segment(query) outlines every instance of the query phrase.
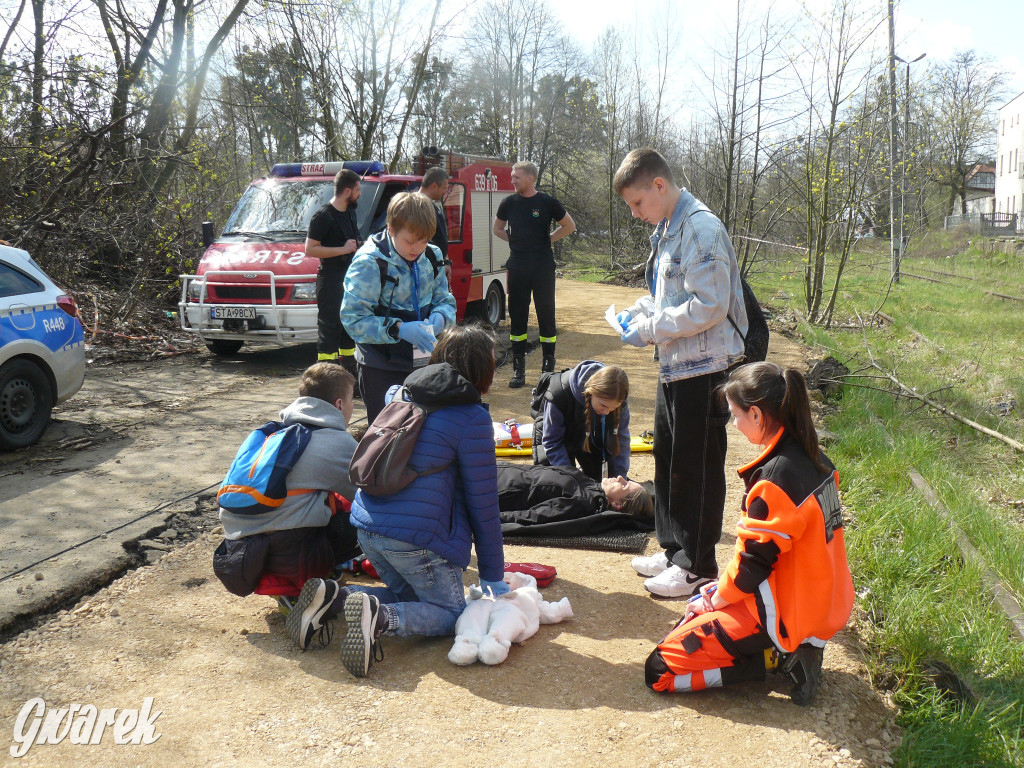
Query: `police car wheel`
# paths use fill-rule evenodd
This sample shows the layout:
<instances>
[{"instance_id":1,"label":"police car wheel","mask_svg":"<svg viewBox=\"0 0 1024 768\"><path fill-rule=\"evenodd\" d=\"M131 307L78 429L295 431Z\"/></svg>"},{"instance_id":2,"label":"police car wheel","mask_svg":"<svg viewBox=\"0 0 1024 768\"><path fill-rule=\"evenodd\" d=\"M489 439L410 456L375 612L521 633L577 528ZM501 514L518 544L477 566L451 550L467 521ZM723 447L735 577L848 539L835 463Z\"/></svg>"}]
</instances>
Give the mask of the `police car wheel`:
<instances>
[{"instance_id":1,"label":"police car wheel","mask_svg":"<svg viewBox=\"0 0 1024 768\"><path fill-rule=\"evenodd\" d=\"M53 394L46 374L32 361L17 359L0 368L0 447L7 449L17 449L33 444L39 439L48 424L53 404Z\"/></svg>"},{"instance_id":2,"label":"police car wheel","mask_svg":"<svg viewBox=\"0 0 1024 768\"><path fill-rule=\"evenodd\" d=\"M231 356L237 353L242 347L244 342L240 340L232 340L217 339L206 342L206 345L210 351L219 356Z\"/></svg>"}]
</instances>

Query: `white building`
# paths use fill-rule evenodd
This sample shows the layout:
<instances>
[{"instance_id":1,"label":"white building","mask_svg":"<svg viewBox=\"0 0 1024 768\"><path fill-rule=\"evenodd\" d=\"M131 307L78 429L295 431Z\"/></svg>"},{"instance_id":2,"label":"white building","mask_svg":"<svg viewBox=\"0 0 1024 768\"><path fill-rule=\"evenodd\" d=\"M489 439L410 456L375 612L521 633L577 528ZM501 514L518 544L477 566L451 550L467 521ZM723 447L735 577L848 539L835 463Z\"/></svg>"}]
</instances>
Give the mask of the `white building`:
<instances>
[{"instance_id":1,"label":"white building","mask_svg":"<svg viewBox=\"0 0 1024 768\"><path fill-rule=\"evenodd\" d=\"M997 150L995 184L995 213L1016 214L1018 231L1022 230L1021 218L1024 211L1024 120L1024 93L1021 93L999 109L997 128Z\"/></svg>"},{"instance_id":2,"label":"white building","mask_svg":"<svg viewBox=\"0 0 1024 768\"><path fill-rule=\"evenodd\" d=\"M966 207L968 216L977 218L980 214L994 214L995 190L995 167L990 165L977 164L968 174L965 180L967 199Z\"/></svg>"}]
</instances>

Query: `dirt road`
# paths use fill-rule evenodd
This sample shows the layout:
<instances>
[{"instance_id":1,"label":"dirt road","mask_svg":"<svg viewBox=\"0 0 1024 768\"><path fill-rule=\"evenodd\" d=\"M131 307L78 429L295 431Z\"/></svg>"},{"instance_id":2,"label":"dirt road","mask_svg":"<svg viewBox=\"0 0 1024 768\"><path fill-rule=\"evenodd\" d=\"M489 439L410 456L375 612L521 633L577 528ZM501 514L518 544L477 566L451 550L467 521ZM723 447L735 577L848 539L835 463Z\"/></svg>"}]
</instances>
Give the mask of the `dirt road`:
<instances>
[{"instance_id":1,"label":"dirt road","mask_svg":"<svg viewBox=\"0 0 1024 768\"><path fill-rule=\"evenodd\" d=\"M15 753L33 718L18 720L29 701L39 696L50 707L140 708L152 697L154 743L116 744L112 728L94 745L37 743L20 759L3 749L0 764L52 766L510 766L861 766L884 766L898 737L890 710L867 682L854 632L844 632L827 648L825 681L812 708L798 708L789 701L787 682L771 675L765 683L689 696L658 696L643 687L643 660L680 614L679 602L651 600L620 553L506 545L506 560L554 563L560 576L544 593L548 600L569 596L576 618L541 630L498 667L455 667L446 660L450 640L384 640L385 658L364 681L355 681L341 668L335 644L301 653L289 644L282 618L268 597L234 598L213 577L208 563L219 536L206 533L186 546L147 550L153 560L0 647L0 733ZM0 464L4 494L0 509L6 553L1 575L94 534L89 515L117 525L218 481L246 429L273 416L292 397L297 374L308 360L309 349L301 352L263 352L226 364L204 355L149 366L127 365L104 373L92 369L87 390L58 415L70 439L96 439L79 452L57 450L59 431L36 451ZM614 287L559 283L559 364L591 357L626 366L631 376L631 409L636 430L651 426L656 370L648 351L624 348L603 324L603 309L613 301L622 306L637 292ZM118 533L93 542L110 548L87 562L85 546L0 583L3 601L46 589L59 575L72 585L119 547ZM505 366L489 399L495 420L527 414L528 390L508 390ZM135 537L160 530L169 512L200 527L191 498L136 523ZM803 350L776 334L770 356L781 362L801 364ZM733 469L753 457L752 448L730 427L729 465ZM654 474L649 456L634 456L632 476L643 481ZM718 553L723 564L730 555L733 542L729 523ZM738 500L741 487L730 468L729 499ZM530 380L539 372L539 352L527 360Z\"/></svg>"}]
</instances>

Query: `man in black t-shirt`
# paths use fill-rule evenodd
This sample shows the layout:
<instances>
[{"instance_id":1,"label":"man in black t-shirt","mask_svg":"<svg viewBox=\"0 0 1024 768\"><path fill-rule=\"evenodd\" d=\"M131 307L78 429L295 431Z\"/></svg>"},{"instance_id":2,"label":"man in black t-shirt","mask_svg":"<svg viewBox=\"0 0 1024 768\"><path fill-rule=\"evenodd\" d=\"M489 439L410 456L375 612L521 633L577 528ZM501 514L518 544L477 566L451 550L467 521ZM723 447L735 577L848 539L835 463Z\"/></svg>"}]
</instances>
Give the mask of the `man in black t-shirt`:
<instances>
[{"instance_id":1,"label":"man in black t-shirt","mask_svg":"<svg viewBox=\"0 0 1024 768\"><path fill-rule=\"evenodd\" d=\"M449 176L441 167L434 167L427 170L423 177L420 192L431 200L434 204L437 222L435 233L430 242L438 247L444 260L446 276L450 287L452 276L452 262L448 255L448 248L449 244L447 220L443 205L444 198L447 193Z\"/></svg>"},{"instance_id":2,"label":"man in black t-shirt","mask_svg":"<svg viewBox=\"0 0 1024 768\"><path fill-rule=\"evenodd\" d=\"M318 327L318 361L339 361L353 376L357 376L354 343L340 321L340 308L344 292L344 279L353 255L359 246L359 236L355 213L357 202L361 191L359 174L344 168L335 177L333 199L313 215L309 225L305 247L306 254L320 260L317 279Z\"/></svg>"},{"instance_id":3,"label":"man in black t-shirt","mask_svg":"<svg viewBox=\"0 0 1024 768\"><path fill-rule=\"evenodd\" d=\"M555 268L552 244L576 230L575 222L557 199L536 189L538 167L530 162L518 162L513 167L511 177L516 193L507 197L499 204L492 230L494 235L509 242L511 255L508 264L508 305L513 356L513 373L509 386L516 389L525 385L525 362L529 308L532 294L538 319L539 335L543 353L542 372L553 372L555 368L556 327L555 320ZM552 231L551 226L554 221L558 226Z\"/></svg>"}]
</instances>

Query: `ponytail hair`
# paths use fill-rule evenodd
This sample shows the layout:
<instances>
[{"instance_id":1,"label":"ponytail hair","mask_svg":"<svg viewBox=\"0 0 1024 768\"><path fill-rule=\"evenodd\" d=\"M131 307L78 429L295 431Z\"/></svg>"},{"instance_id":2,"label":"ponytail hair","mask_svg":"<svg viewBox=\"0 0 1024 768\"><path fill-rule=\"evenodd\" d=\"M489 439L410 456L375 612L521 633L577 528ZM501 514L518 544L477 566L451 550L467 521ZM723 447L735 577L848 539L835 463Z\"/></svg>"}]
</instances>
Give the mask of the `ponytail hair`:
<instances>
[{"instance_id":1,"label":"ponytail hair","mask_svg":"<svg viewBox=\"0 0 1024 768\"><path fill-rule=\"evenodd\" d=\"M593 412L591 398L595 396L621 403L618 407L606 417L611 420L612 431L617 434L622 407L628 398L629 390L628 376L623 368L617 366L609 365L601 368L593 373L584 385L583 391L585 398L585 434L590 436L592 424L591 420ZM617 456L621 450L617 439L604 447L610 456ZM590 440L585 438L583 446L584 452L590 453Z\"/></svg>"},{"instance_id":2,"label":"ponytail hair","mask_svg":"<svg viewBox=\"0 0 1024 768\"><path fill-rule=\"evenodd\" d=\"M793 368L784 369L775 363L765 361L744 365L734 369L723 388L724 396L745 411L756 405L773 424L780 425L797 439L804 451L817 469L824 472L829 471L822 459L816 431L811 416L809 400L805 379L799 371Z\"/></svg>"}]
</instances>

